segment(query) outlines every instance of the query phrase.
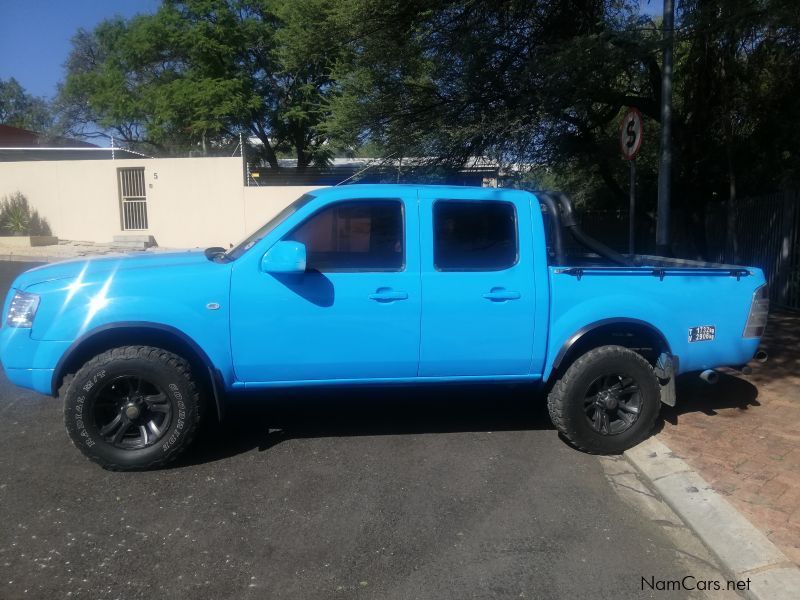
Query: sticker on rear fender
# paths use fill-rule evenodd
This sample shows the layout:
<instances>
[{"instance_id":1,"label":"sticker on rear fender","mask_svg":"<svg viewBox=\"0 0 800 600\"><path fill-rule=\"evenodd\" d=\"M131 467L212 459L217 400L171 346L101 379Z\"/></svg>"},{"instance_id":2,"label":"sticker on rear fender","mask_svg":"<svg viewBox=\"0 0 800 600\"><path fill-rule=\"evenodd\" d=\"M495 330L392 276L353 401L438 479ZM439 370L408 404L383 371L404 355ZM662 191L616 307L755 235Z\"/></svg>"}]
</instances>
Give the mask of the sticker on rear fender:
<instances>
[{"instance_id":1,"label":"sticker on rear fender","mask_svg":"<svg viewBox=\"0 0 800 600\"><path fill-rule=\"evenodd\" d=\"M716 330L715 326L699 326L689 328L688 333L688 341L689 343L705 341L711 341L715 339Z\"/></svg>"}]
</instances>

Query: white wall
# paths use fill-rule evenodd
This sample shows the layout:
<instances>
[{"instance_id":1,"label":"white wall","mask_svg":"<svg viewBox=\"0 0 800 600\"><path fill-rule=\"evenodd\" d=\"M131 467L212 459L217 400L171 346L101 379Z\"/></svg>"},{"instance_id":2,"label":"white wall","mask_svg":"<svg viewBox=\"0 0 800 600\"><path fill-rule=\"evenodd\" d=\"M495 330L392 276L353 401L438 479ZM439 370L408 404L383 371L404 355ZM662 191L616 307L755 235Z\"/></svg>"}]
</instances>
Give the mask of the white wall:
<instances>
[{"instance_id":1,"label":"white wall","mask_svg":"<svg viewBox=\"0 0 800 600\"><path fill-rule=\"evenodd\" d=\"M304 186L277 186L245 187L242 182L242 163L239 157L225 158L183 158L167 159L0 162L0 197L18 191L27 196L30 206L49 222L54 235L62 239L108 242L117 234L150 234L161 247L227 246L238 241L299 196L315 188ZM145 167L149 229L141 232L122 232L116 168Z\"/></svg>"}]
</instances>

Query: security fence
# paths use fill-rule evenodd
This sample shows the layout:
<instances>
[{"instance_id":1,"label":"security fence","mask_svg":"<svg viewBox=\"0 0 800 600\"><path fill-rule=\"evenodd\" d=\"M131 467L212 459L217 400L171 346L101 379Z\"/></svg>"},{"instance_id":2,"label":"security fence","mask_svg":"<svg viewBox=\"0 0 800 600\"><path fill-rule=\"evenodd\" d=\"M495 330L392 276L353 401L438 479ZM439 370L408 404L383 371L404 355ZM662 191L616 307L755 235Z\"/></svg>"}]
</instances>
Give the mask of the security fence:
<instances>
[{"instance_id":1,"label":"security fence","mask_svg":"<svg viewBox=\"0 0 800 600\"><path fill-rule=\"evenodd\" d=\"M800 309L800 193L793 191L784 191L767 195L742 199L735 203L735 234L732 244L725 245L725 218L727 211L721 206L716 207L716 211L710 211L707 228L711 251L708 259L758 267L764 270L770 286L770 301L777 306Z\"/></svg>"},{"instance_id":2,"label":"security fence","mask_svg":"<svg viewBox=\"0 0 800 600\"><path fill-rule=\"evenodd\" d=\"M734 236L728 241L728 209L726 203L712 203L707 206L704 228L704 245L697 244L699 236L696 231L673 236L673 249L679 258L701 258L709 261L758 267L763 270L770 286L771 303L776 306L800 310L800 192L784 191L776 193L741 199L734 204ZM620 252L628 252L628 213L623 210L588 210L578 212L579 223L585 232ZM636 222L636 253L654 254L655 221L645 215ZM681 233L683 218L673 217L674 229ZM571 243L567 235L566 243Z\"/></svg>"}]
</instances>

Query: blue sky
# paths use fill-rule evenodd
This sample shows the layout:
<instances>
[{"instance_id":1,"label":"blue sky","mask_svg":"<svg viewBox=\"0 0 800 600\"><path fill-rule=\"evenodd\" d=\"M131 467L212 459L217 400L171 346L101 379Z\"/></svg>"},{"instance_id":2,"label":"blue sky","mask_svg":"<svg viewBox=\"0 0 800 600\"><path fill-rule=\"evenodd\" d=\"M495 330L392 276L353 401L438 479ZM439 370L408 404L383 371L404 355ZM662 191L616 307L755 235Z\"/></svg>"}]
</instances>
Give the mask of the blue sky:
<instances>
[{"instance_id":1,"label":"blue sky","mask_svg":"<svg viewBox=\"0 0 800 600\"><path fill-rule=\"evenodd\" d=\"M644 14L653 15L661 15L663 7L663 0L639 0L640 11ZM678 0L674 0L674 5L677 7Z\"/></svg>"},{"instance_id":2,"label":"blue sky","mask_svg":"<svg viewBox=\"0 0 800 600\"><path fill-rule=\"evenodd\" d=\"M63 64L70 50L70 39L79 28L91 29L102 20L117 15L129 17L142 12L154 12L160 3L160 0L0 0L0 79L16 78L29 93L51 99L55 93L57 84L64 76ZM660 14L663 0L639 0L642 12L649 14Z\"/></svg>"},{"instance_id":3,"label":"blue sky","mask_svg":"<svg viewBox=\"0 0 800 600\"><path fill-rule=\"evenodd\" d=\"M117 15L128 17L141 12L154 12L160 3L160 0L0 0L0 79L16 78L29 93L49 98L55 94L57 84L63 77L63 65L71 47L70 40L79 28L91 29L102 20Z\"/></svg>"}]
</instances>

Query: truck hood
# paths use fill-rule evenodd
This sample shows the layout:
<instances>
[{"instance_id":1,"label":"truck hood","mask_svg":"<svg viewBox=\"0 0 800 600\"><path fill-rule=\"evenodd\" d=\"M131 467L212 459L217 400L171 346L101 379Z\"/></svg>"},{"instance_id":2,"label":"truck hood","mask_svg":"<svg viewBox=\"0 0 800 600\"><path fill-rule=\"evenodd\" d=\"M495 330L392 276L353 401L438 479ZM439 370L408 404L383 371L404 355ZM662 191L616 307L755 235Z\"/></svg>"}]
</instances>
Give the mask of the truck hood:
<instances>
[{"instance_id":1,"label":"truck hood","mask_svg":"<svg viewBox=\"0 0 800 600\"><path fill-rule=\"evenodd\" d=\"M170 268L207 263L208 261L203 251L199 250L171 252L150 252L139 254L118 254L99 257L74 259L36 267L23 273L15 280L14 287L23 290L33 285L60 279L73 279L80 276L84 280L93 279L99 275L112 271L118 272L135 269Z\"/></svg>"}]
</instances>

